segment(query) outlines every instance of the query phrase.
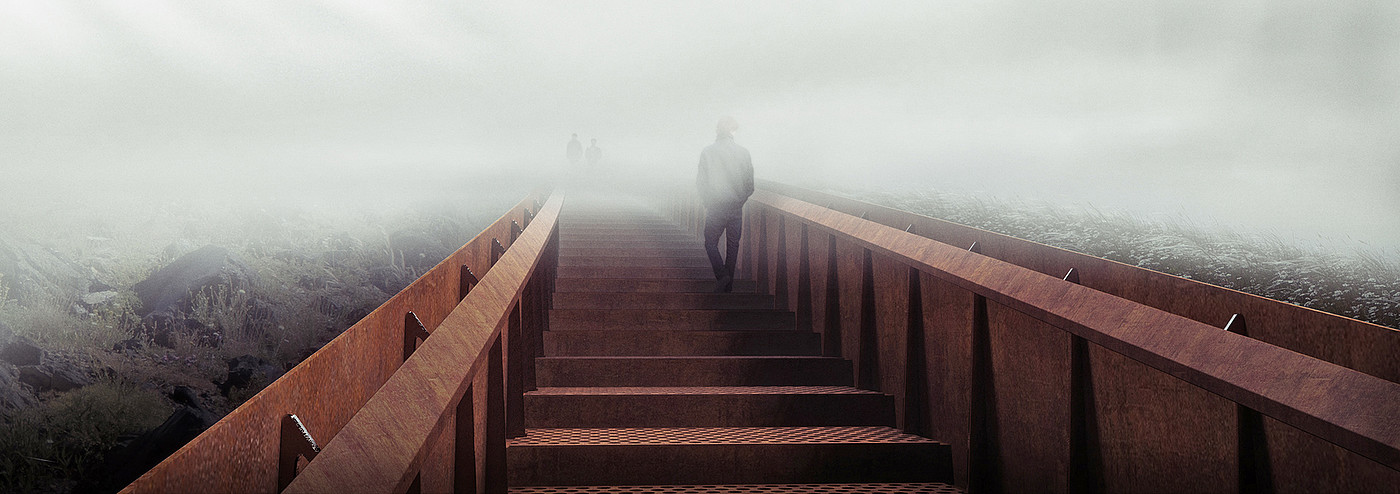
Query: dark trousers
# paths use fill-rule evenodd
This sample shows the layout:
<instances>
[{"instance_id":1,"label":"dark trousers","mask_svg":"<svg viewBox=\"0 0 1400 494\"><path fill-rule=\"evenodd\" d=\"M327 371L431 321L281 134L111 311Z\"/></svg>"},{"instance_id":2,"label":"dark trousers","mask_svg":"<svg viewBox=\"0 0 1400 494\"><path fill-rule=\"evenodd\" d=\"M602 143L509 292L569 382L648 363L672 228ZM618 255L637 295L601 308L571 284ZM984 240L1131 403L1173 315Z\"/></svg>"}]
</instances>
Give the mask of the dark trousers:
<instances>
[{"instance_id":1,"label":"dark trousers","mask_svg":"<svg viewBox=\"0 0 1400 494\"><path fill-rule=\"evenodd\" d=\"M707 213L703 232L706 252L709 258L717 280L732 282L734 275L742 230L742 212L723 214ZM718 249L719 237L724 232L726 239L726 255L722 259Z\"/></svg>"}]
</instances>

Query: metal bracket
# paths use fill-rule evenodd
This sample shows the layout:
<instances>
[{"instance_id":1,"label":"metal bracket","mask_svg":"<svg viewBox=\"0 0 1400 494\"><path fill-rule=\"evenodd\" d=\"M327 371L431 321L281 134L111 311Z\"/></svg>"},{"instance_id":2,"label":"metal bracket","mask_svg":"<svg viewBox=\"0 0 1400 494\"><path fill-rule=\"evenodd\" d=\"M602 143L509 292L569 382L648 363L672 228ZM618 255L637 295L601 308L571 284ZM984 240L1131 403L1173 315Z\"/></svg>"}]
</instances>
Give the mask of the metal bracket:
<instances>
[{"instance_id":1,"label":"metal bracket","mask_svg":"<svg viewBox=\"0 0 1400 494\"><path fill-rule=\"evenodd\" d=\"M505 252L506 248L495 238L493 238L490 250L490 265L493 266Z\"/></svg>"},{"instance_id":2,"label":"metal bracket","mask_svg":"<svg viewBox=\"0 0 1400 494\"><path fill-rule=\"evenodd\" d=\"M511 242L513 243L516 241L523 230L521 226L514 220L511 220L510 231Z\"/></svg>"},{"instance_id":3,"label":"metal bracket","mask_svg":"<svg viewBox=\"0 0 1400 494\"><path fill-rule=\"evenodd\" d=\"M1232 315L1224 330L1234 333L1247 336L1247 328L1244 316L1237 313Z\"/></svg>"},{"instance_id":4,"label":"metal bracket","mask_svg":"<svg viewBox=\"0 0 1400 494\"><path fill-rule=\"evenodd\" d=\"M532 221L535 215L530 208L525 208L523 216L524 220L524 226L527 228Z\"/></svg>"},{"instance_id":5,"label":"metal bracket","mask_svg":"<svg viewBox=\"0 0 1400 494\"><path fill-rule=\"evenodd\" d=\"M1071 268L1064 277L1064 281L1066 281L1077 284L1080 284L1080 280L1078 272L1075 268Z\"/></svg>"},{"instance_id":6,"label":"metal bracket","mask_svg":"<svg viewBox=\"0 0 1400 494\"><path fill-rule=\"evenodd\" d=\"M914 233L914 225L911 223L906 227L905 232L908 233Z\"/></svg>"},{"instance_id":7,"label":"metal bracket","mask_svg":"<svg viewBox=\"0 0 1400 494\"><path fill-rule=\"evenodd\" d=\"M968 250L968 252L976 253L980 253L978 248L978 244L975 240L967 250Z\"/></svg>"},{"instance_id":8,"label":"metal bracket","mask_svg":"<svg viewBox=\"0 0 1400 494\"><path fill-rule=\"evenodd\" d=\"M405 316L404 337L403 360L406 361L413 354L416 349L418 340L426 340L430 335L426 328L412 311L408 311Z\"/></svg>"},{"instance_id":9,"label":"metal bracket","mask_svg":"<svg viewBox=\"0 0 1400 494\"><path fill-rule=\"evenodd\" d=\"M460 269L459 282L459 302L465 298L472 288L478 284L479 284L479 280L469 268L467 265L463 264Z\"/></svg>"},{"instance_id":10,"label":"metal bracket","mask_svg":"<svg viewBox=\"0 0 1400 494\"><path fill-rule=\"evenodd\" d=\"M860 218L864 220L868 220L868 211L863 211L861 215L860 214Z\"/></svg>"},{"instance_id":11,"label":"metal bracket","mask_svg":"<svg viewBox=\"0 0 1400 494\"><path fill-rule=\"evenodd\" d=\"M314 459L321 449L299 418L294 414L287 414L282 418L280 426L278 486L279 492L285 489L297 475L297 468L300 458L305 458L308 462Z\"/></svg>"}]
</instances>

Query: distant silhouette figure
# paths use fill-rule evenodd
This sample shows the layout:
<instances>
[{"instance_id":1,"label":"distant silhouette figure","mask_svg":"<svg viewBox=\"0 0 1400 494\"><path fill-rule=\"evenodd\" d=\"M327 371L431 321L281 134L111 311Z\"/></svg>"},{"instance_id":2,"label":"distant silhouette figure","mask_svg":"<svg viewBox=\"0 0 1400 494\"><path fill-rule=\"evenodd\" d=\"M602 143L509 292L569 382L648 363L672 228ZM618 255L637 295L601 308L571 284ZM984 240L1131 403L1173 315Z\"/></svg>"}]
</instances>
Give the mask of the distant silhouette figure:
<instances>
[{"instance_id":1,"label":"distant silhouette figure","mask_svg":"<svg viewBox=\"0 0 1400 494\"><path fill-rule=\"evenodd\" d=\"M577 133L573 134L567 146L567 156L571 166L576 167L583 154L583 148L580 141L577 138Z\"/></svg>"},{"instance_id":2,"label":"distant silhouette figure","mask_svg":"<svg viewBox=\"0 0 1400 494\"><path fill-rule=\"evenodd\" d=\"M602 151L597 145L597 139L592 139L590 147L587 149L586 158L590 168L596 167L597 164L600 160L602 155Z\"/></svg>"},{"instance_id":3,"label":"distant silhouette figure","mask_svg":"<svg viewBox=\"0 0 1400 494\"><path fill-rule=\"evenodd\" d=\"M742 207L754 191L753 169L749 151L734 142L733 134L739 127L733 117L725 116L718 121L716 141L703 150L699 160L697 179L697 186L700 198L706 209L704 232L705 249L711 263L717 281L714 292L731 292L742 230ZM726 252L722 259L718 249L719 237L723 233L726 238Z\"/></svg>"}]
</instances>

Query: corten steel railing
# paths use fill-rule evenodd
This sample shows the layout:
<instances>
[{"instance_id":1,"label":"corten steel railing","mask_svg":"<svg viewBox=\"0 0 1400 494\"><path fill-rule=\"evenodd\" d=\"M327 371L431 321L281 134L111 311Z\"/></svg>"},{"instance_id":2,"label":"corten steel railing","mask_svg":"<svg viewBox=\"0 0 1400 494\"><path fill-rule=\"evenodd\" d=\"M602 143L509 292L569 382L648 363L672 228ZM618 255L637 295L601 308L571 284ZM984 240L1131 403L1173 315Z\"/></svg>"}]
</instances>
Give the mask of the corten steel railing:
<instances>
[{"instance_id":1,"label":"corten steel railing","mask_svg":"<svg viewBox=\"0 0 1400 494\"><path fill-rule=\"evenodd\" d=\"M1237 315L1249 324L1247 336L1395 382L1400 382L1400 331L1394 329L1183 278L892 208L776 182L760 181L761 187L774 192L897 228L950 245L968 247L977 244L977 253L1062 279L1072 268L1081 285L1214 326L1225 326Z\"/></svg>"},{"instance_id":2,"label":"corten steel railing","mask_svg":"<svg viewBox=\"0 0 1400 494\"><path fill-rule=\"evenodd\" d=\"M336 463L363 451L353 448L366 445L366 423L387 431L422 433L426 425L437 439L446 434L451 439L419 444L411 457L414 470L396 491L401 492L420 481L417 468L422 465L421 487L438 492L452 486L504 485L504 438L509 429L523 423L504 423L506 409L520 409L519 394L532 383L533 366L523 364L537 342L518 335L540 330L552 280L552 239L560 199L538 191L531 194L438 265L124 489L123 492L278 492L289 485L302 491L326 483L292 483L302 469L318 481L357 474L360 480L381 472L382 464L357 464L342 471L318 470L319 465ZM375 458L402 459L402 443L374 443ZM512 312L499 311L505 326L478 319L484 309L496 310L504 299L509 301ZM468 383L444 381L445 375L469 373L473 378L471 400L458 400ZM458 412L428 416L417 413L441 404L445 395ZM473 468L454 471L454 459L472 458ZM363 484L343 492L366 490L389 491L377 484ZM470 418L473 427L455 428L457 417ZM400 399L386 415L384 401L391 396ZM503 361L513 368L507 381ZM448 349L464 352L444 357ZM507 328L504 338L497 326Z\"/></svg>"},{"instance_id":3,"label":"corten steel railing","mask_svg":"<svg viewBox=\"0 0 1400 494\"><path fill-rule=\"evenodd\" d=\"M1115 280L1123 292L1177 309L1245 301L1231 312L1249 316L1249 336L1279 331L1275 324L1297 331L1333 331L1348 324L1315 322L1319 312L1282 304L1252 313L1264 304L1218 287L1152 278L1167 275L1124 273L1114 266L1054 264L1080 258L1051 252L1052 261L1029 262L1038 269L1065 269L1055 277L983 254L990 251L933 241L922 236L930 218L898 229L777 193L806 190L768 183L747 205L741 270L798 315L799 324L822 333L824 354L854 360L857 386L895 395L898 422L905 430L952 444L957 484L979 491L1166 492L1373 491L1400 490L1400 385L1244 335L1242 317L1231 320L1228 330L1106 292ZM996 253L1028 257L1027 247L992 238ZM870 207L868 217L895 214L844 199L843 207ZM693 208L693 198L673 199L675 209ZM1099 280L1099 287L1080 285L1087 279ZM696 218L700 212L680 212L681 218ZM1126 286L1136 279L1145 287Z\"/></svg>"}]
</instances>

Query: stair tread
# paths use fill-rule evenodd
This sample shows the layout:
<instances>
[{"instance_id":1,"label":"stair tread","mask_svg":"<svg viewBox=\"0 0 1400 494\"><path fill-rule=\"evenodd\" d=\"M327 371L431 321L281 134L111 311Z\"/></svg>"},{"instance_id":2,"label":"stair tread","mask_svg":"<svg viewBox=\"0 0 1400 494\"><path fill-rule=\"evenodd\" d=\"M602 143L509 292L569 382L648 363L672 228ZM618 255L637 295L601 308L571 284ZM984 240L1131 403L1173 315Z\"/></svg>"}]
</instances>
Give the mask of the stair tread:
<instances>
[{"instance_id":1,"label":"stair tread","mask_svg":"<svg viewBox=\"0 0 1400 494\"><path fill-rule=\"evenodd\" d=\"M965 492L949 484L925 482L911 482L909 483L840 483L818 484L732 484L694 485L644 485L622 486L562 486L512 487L508 492L522 494L569 493L590 494L588 493L655 494L711 493L718 494L806 493L826 493L887 494L959 494Z\"/></svg>"},{"instance_id":2,"label":"stair tread","mask_svg":"<svg viewBox=\"0 0 1400 494\"><path fill-rule=\"evenodd\" d=\"M552 396L561 395L744 395L781 394L787 395L830 394L853 395L884 395L879 392L859 389L847 386L674 386L670 387L541 387L534 391L527 392L526 395Z\"/></svg>"},{"instance_id":3,"label":"stair tread","mask_svg":"<svg viewBox=\"0 0 1400 494\"><path fill-rule=\"evenodd\" d=\"M939 445L938 441L905 433L895 428L879 426L800 426L796 427L651 427L629 428L551 428L527 429L525 436L508 440L508 446L515 447L540 446L608 446L786 444L846 444L905 443Z\"/></svg>"}]
</instances>

